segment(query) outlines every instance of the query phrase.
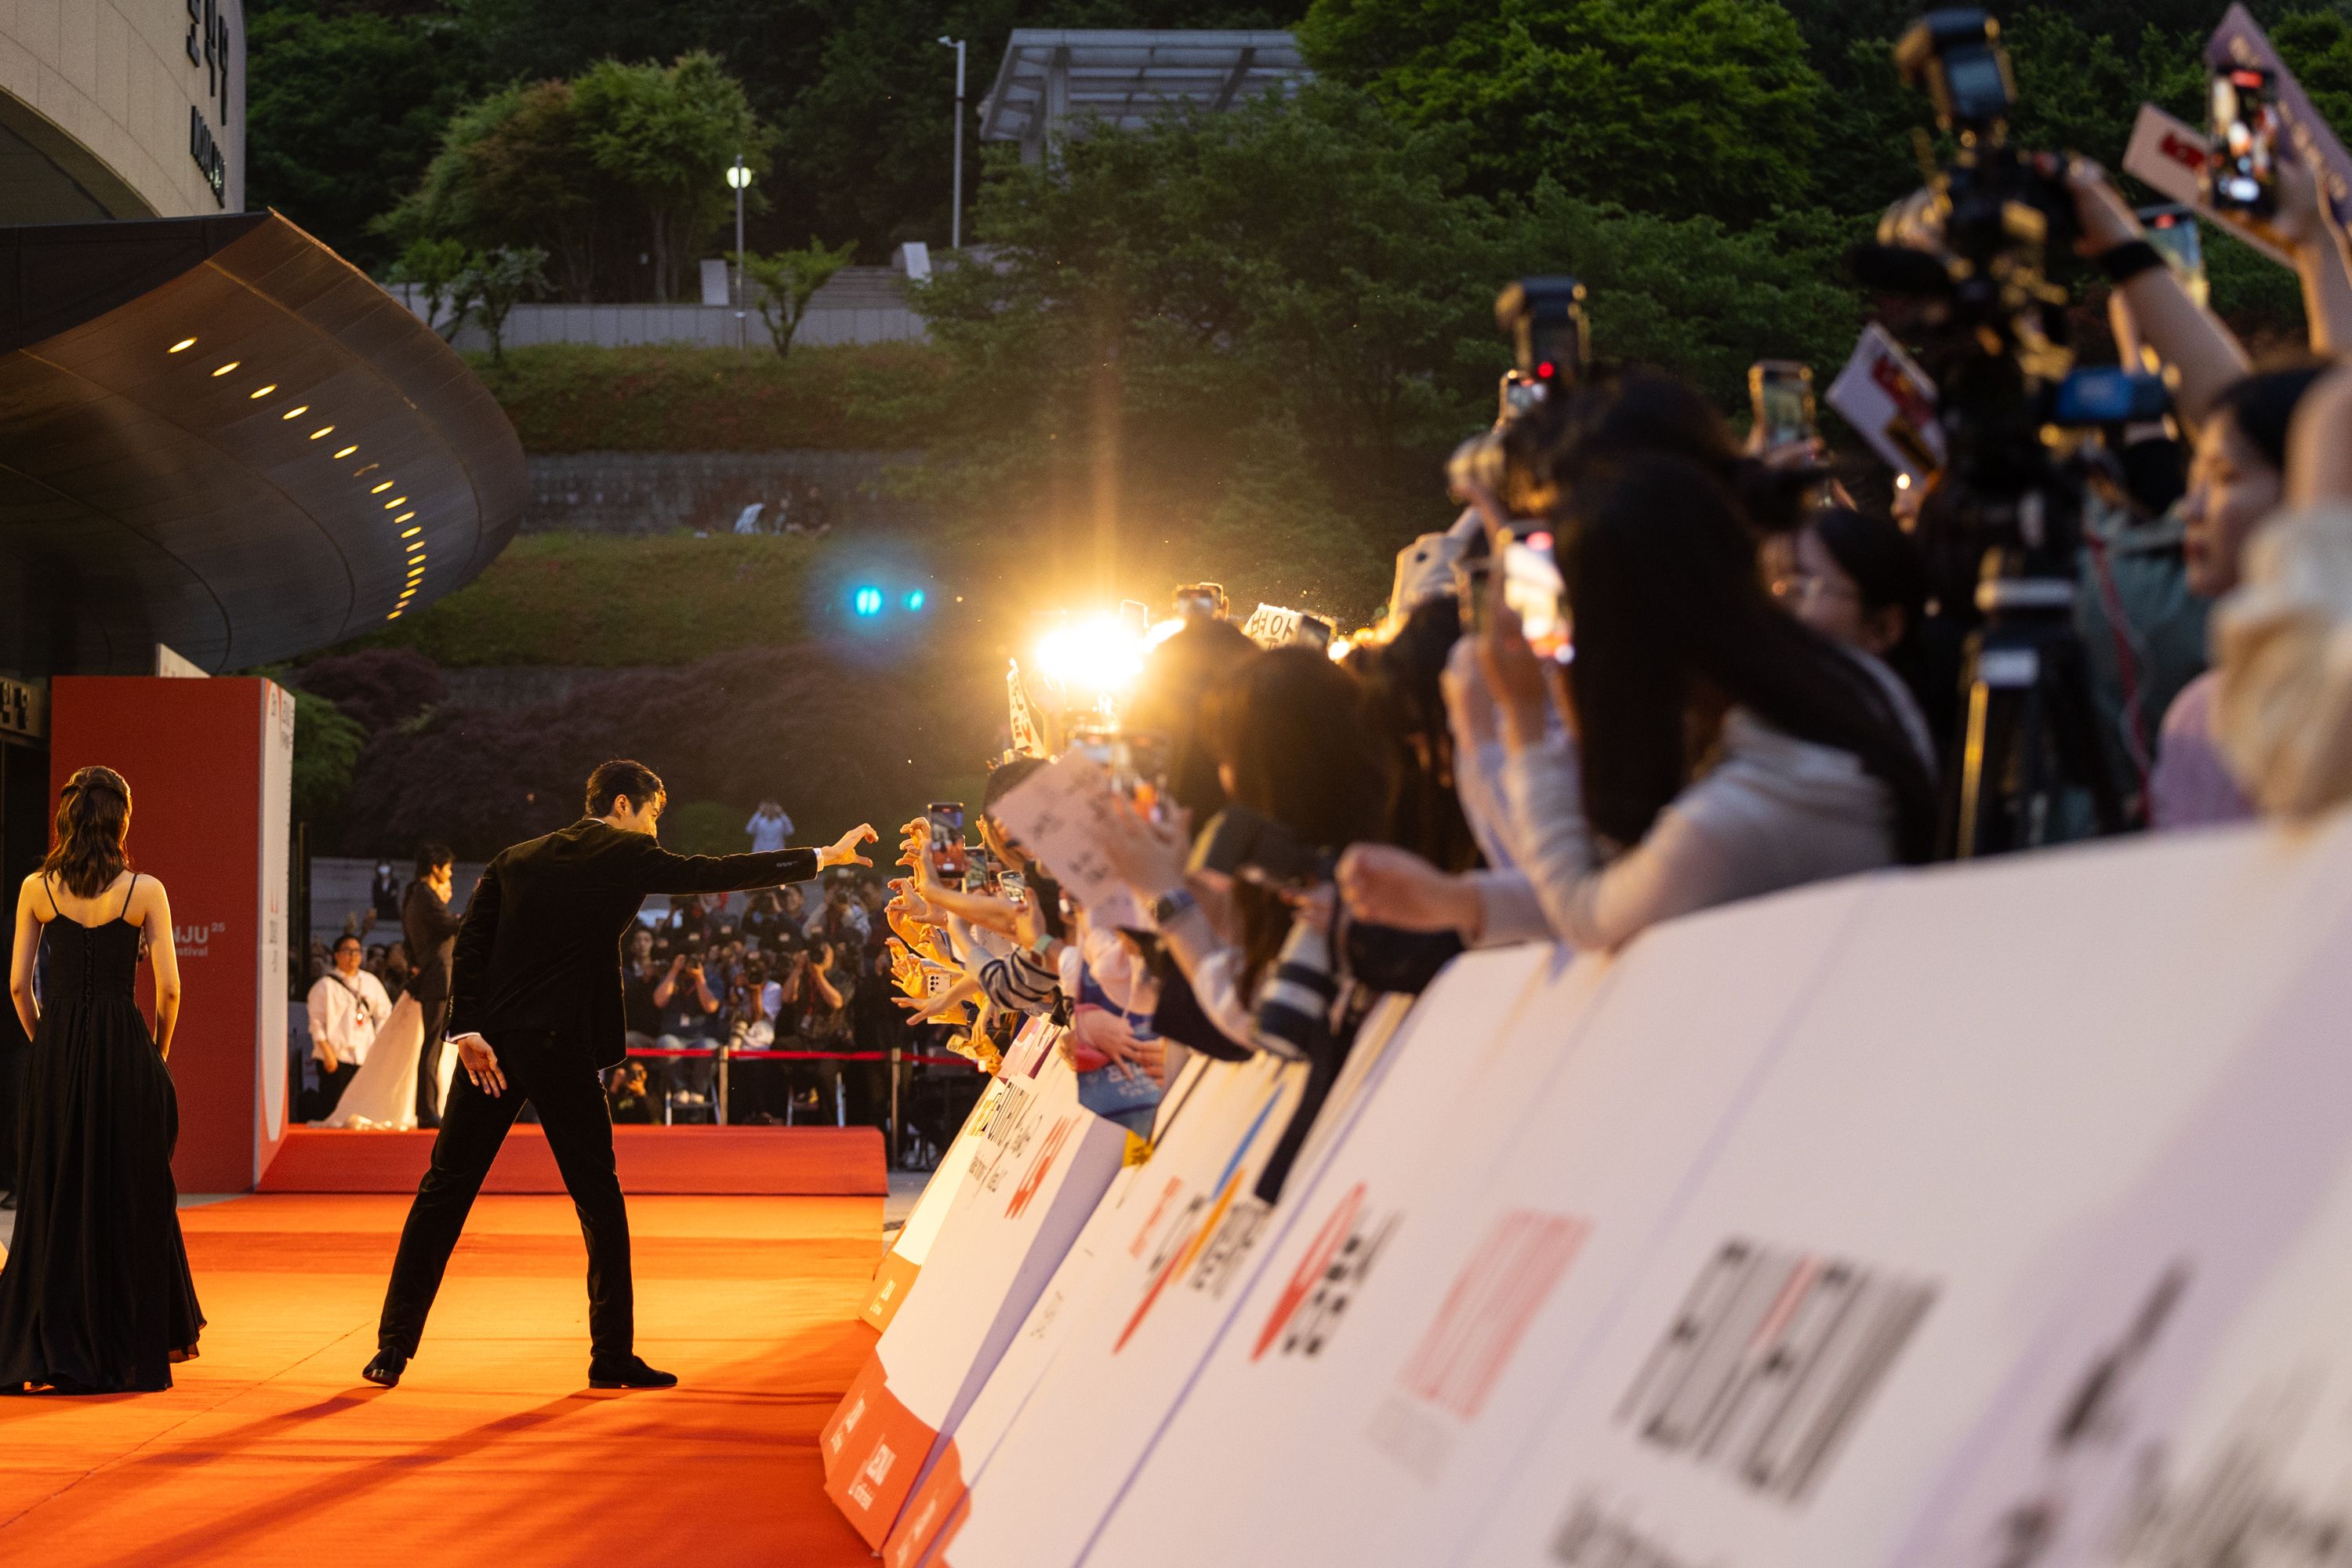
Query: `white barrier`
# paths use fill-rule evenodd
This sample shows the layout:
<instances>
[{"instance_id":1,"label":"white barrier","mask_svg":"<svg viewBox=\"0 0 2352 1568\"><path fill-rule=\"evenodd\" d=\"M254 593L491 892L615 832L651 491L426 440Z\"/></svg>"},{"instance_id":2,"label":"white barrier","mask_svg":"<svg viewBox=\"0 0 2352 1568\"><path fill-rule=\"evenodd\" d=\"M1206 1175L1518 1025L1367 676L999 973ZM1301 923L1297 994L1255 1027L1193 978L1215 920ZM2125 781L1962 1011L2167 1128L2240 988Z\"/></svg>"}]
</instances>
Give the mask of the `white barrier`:
<instances>
[{"instance_id":1,"label":"white barrier","mask_svg":"<svg viewBox=\"0 0 2352 1568\"><path fill-rule=\"evenodd\" d=\"M991 1079L937 1165L877 1269L875 1285L861 1313L862 1319L878 1331L887 1331L918 1277L950 1212L970 1180L974 1153L1012 1079L1002 1075Z\"/></svg>"},{"instance_id":2,"label":"white barrier","mask_svg":"<svg viewBox=\"0 0 2352 1568\"><path fill-rule=\"evenodd\" d=\"M1001 1436L966 1463L969 1495L928 1559L957 1568L1223 1563L1790 1564L2336 1562L2352 1531L2341 1485L2352 1447L2352 818L2305 837L2248 830L2149 840L1838 884L1716 911L1655 931L1613 964L1525 952L1471 956L1452 968L1410 1018L1360 1104L1327 1119L1221 1309L1187 1289L1122 1342L1142 1277L1114 1244L1059 1309L1044 1366L1022 1365ZM1125 1189L1125 1209L1153 1189L1150 1164Z\"/></svg>"},{"instance_id":3,"label":"white barrier","mask_svg":"<svg viewBox=\"0 0 2352 1568\"><path fill-rule=\"evenodd\" d=\"M820 1436L826 1489L872 1546L879 1549L905 1500L967 1408L1121 1166L1128 1133L1079 1106L1076 1075L1056 1050L1007 1053L1007 1089L975 1145L971 1162L918 1279Z\"/></svg>"}]
</instances>

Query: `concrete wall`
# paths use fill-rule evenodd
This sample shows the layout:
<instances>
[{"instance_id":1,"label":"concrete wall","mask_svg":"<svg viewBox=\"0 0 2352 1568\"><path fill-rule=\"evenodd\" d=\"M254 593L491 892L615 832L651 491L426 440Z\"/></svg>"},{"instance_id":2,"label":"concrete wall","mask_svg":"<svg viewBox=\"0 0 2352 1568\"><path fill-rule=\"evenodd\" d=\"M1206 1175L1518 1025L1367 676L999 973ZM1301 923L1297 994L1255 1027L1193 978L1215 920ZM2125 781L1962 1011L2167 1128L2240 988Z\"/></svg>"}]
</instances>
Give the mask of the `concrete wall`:
<instances>
[{"instance_id":1,"label":"concrete wall","mask_svg":"<svg viewBox=\"0 0 2352 1568\"><path fill-rule=\"evenodd\" d=\"M768 453L593 453L531 457L531 498L521 526L523 531L659 532L681 528L719 532L731 531L745 506L761 503L760 527L773 530L787 517L804 521L812 515L807 501L813 487L823 494L824 518L835 526L880 526L919 521L923 508L884 493L888 468L919 460L919 453L814 451L785 451Z\"/></svg>"},{"instance_id":2,"label":"concrete wall","mask_svg":"<svg viewBox=\"0 0 2352 1568\"><path fill-rule=\"evenodd\" d=\"M244 210L245 200L246 37L241 0L199 0L198 10L215 16L214 56L226 55L226 79L206 63L203 23L192 21L184 0L12 0L0 9L0 121L82 188L109 216L181 216ZM192 153L191 110L200 113L223 161L224 188L217 195ZM44 216L0 214L0 222L45 221ZM195 34L198 61L188 58L190 34ZM26 199L37 200L38 191L24 184Z\"/></svg>"},{"instance_id":3,"label":"concrete wall","mask_svg":"<svg viewBox=\"0 0 2352 1568\"><path fill-rule=\"evenodd\" d=\"M505 325L505 344L510 348L550 342L570 342L608 347L667 343L730 347L743 343L760 352L772 352L772 341L756 311L748 311L740 322L734 311L724 305L630 303L589 304L545 303L515 306ZM845 268L816 293L793 339L795 347L921 341L927 336L923 321L908 301L902 276L887 267ZM461 350L488 350L488 337L471 320L452 341ZM396 289L421 317L424 312L413 290Z\"/></svg>"}]
</instances>

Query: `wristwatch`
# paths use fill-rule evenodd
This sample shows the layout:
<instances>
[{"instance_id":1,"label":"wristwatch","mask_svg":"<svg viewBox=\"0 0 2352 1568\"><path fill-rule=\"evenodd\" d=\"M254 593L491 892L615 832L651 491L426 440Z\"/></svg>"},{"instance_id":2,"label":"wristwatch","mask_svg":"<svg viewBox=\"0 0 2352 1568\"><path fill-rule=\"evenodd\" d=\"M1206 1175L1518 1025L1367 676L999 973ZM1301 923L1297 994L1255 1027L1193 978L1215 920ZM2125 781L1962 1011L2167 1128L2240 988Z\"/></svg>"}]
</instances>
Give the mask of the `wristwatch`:
<instances>
[{"instance_id":1,"label":"wristwatch","mask_svg":"<svg viewBox=\"0 0 2352 1568\"><path fill-rule=\"evenodd\" d=\"M1197 907L1197 900L1189 889L1180 887L1173 891L1164 895L1154 901L1151 911L1155 925L1163 929Z\"/></svg>"}]
</instances>

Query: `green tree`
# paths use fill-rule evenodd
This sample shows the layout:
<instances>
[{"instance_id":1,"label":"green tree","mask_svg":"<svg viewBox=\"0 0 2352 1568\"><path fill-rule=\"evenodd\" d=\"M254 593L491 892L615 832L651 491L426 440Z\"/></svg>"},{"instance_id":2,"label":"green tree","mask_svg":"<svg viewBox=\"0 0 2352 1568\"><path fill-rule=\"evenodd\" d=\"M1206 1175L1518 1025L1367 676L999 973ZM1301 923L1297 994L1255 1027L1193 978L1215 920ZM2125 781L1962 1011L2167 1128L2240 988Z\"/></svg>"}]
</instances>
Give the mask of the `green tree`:
<instances>
[{"instance_id":1,"label":"green tree","mask_svg":"<svg viewBox=\"0 0 2352 1568\"><path fill-rule=\"evenodd\" d=\"M827 247L813 236L808 247L765 255L749 252L736 253L736 260L745 272L751 303L766 325L777 354L788 355L793 336L814 293L848 262L856 247L854 240L835 248Z\"/></svg>"},{"instance_id":2,"label":"green tree","mask_svg":"<svg viewBox=\"0 0 2352 1568\"><path fill-rule=\"evenodd\" d=\"M424 320L446 341L454 339L474 301L471 290L474 255L462 241L453 238L419 238L412 241L387 272L388 281L415 288L425 307Z\"/></svg>"},{"instance_id":3,"label":"green tree","mask_svg":"<svg viewBox=\"0 0 2352 1568\"><path fill-rule=\"evenodd\" d=\"M599 172L627 188L636 202L654 269L654 297L667 301L696 249L715 231L731 202L722 173L740 153L756 172L764 169L774 134L755 120L740 84L708 52L685 55L668 68L601 61L578 80L573 89L585 144Z\"/></svg>"},{"instance_id":4,"label":"green tree","mask_svg":"<svg viewBox=\"0 0 2352 1568\"><path fill-rule=\"evenodd\" d=\"M248 70L247 120L249 206L276 208L356 264L371 269L389 263L404 241L372 230L371 222L413 184L433 155L446 118L480 81L452 19L441 15L384 16L364 11L327 12L307 0L269 0L246 6Z\"/></svg>"},{"instance_id":5,"label":"green tree","mask_svg":"<svg viewBox=\"0 0 2352 1568\"><path fill-rule=\"evenodd\" d=\"M369 737L363 727L326 699L297 689L295 696L295 731L291 782L291 806L294 819L322 826L336 821L351 791L355 766Z\"/></svg>"},{"instance_id":6,"label":"green tree","mask_svg":"<svg viewBox=\"0 0 2352 1568\"><path fill-rule=\"evenodd\" d=\"M1773 0L1314 0L1297 32L1316 66L1337 79L1362 86L1412 125L1452 130L1475 187L1489 193L1528 192L1548 175L1571 195L1646 211L1746 222L1811 196L1821 88L1793 19Z\"/></svg>"},{"instance_id":7,"label":"green tree","mask_svg":"<svg viewBox=\"0 0 2352 1568\"><path fill-rule=\"evenodd\" d=\"M547 253L535 247L502 247L473 254L457 285L468 300L473 319L482 326L489 341L492 364L503 365L503 328L514 306L529 294L542 292L548 287L543 268Z\"/></svg>"}]
</instances>

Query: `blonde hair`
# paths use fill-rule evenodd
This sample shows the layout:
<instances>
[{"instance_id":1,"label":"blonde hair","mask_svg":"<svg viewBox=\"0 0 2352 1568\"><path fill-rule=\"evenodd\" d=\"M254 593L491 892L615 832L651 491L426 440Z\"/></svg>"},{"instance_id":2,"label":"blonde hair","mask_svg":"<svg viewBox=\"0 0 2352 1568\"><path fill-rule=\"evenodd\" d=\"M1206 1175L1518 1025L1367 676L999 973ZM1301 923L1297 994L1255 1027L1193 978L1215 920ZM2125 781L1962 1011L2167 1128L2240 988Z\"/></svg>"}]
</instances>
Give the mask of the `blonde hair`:
<instances>
[{"instance_id":1,"label":"blonde hair","mask_svg":"<svg viewBox=\"0 0 2352 1568\"><path fill-rule=\"evenodd\" d=\"M2217 742L2240 784L2264 814L2291 817L2309 816L2352 797L2352 505L2331 504L2279 514L2263 527L2247 547L2242 586L2223 600L2214 615L2213 633L2220 679L2212 727Z\"/></svg>"}]
</instances>

